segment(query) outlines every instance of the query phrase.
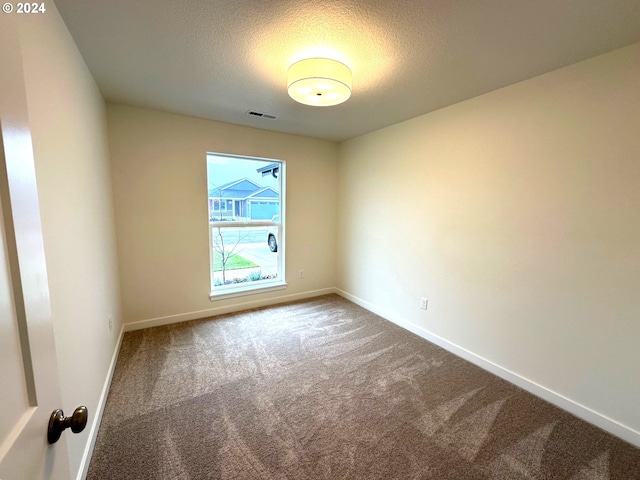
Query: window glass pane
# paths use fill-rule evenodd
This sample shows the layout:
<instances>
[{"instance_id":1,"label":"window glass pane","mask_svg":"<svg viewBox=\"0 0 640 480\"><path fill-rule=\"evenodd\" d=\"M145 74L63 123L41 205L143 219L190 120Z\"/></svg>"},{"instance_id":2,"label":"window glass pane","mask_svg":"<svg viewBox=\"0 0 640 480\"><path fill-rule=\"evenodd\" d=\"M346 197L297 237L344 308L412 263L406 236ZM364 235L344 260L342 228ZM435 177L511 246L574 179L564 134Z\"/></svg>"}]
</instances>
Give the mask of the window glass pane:
<instances>
[{"instance_id":1,"label":"window glass pane","mask_svg":"<svg viewBox=\"0 0 640 480\"><path fill-rule=\"evenodd\" d=\"M212 234L213 238L214 278L214 286L231 285L237 285L241 283L278 279L278 258L277 251L271 251L272 246L277 250L278 227L257 227L253 228L233 227L213 227ZM269 235L273 238L270 244Z\"/></svg>"},{"instance_id":2,"label":"window glass pane","mask_svg":"<svg viewBox=\"0 0 640 480\"><path fill-rule=\"evenodd\" d=\"M284 162L268 159L260 159L218 154L208 154L207 159L209 221L210 228L211 288L212 296L271 286L284 283L284 243L283 208Z\"/></svg>"}]
</instances>

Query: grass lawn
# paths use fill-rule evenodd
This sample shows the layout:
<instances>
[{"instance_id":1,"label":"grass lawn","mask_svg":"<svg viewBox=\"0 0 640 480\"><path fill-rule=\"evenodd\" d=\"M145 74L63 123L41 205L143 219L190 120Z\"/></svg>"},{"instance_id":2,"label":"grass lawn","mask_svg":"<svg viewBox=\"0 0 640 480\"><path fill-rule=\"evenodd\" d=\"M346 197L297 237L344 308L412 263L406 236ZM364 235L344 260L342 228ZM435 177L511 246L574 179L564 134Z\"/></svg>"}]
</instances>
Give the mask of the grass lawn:
<instances>
[{"instance_id":1,"label":"grass lawn","mask_svg":"<svg viewBox=\"0 0 640 480\"><path fill-rule=\"evenodd\" d=\"M226 265L226 269L229 270L258 267L258 265L248 260L241 256L236 254L229 258ZM221 256L217 252L214 256L214 271L222 271L222 265Z\"/></svg>"}]
</instances>

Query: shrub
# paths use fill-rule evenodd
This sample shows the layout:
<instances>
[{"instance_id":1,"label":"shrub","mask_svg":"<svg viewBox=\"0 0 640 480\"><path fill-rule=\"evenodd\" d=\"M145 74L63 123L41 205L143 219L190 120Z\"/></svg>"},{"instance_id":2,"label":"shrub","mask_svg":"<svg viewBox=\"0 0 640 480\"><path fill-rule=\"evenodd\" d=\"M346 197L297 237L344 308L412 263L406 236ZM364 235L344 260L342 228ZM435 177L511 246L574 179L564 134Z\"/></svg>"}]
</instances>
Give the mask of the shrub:
<instances>
[{"instance_id":1,"label":"shrub","mask_svg":"<svg viewBox=\"0 0 640 480\"><path fill-rule=\"evenodd\" d=\"M256 272L251 272L248 277L249 281L257 281L262 279L262 272L260 271L254 271Z\"/></svg>"}]
</instances>

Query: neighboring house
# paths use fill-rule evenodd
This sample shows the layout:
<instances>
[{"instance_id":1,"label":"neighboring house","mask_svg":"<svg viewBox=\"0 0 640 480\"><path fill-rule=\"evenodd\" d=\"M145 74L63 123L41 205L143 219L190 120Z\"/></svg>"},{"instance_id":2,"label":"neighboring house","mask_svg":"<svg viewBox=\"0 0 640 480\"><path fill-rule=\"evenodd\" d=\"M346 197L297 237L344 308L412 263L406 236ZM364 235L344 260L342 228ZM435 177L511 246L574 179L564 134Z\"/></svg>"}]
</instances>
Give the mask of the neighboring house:
<instances>
[{"instance_id":1,"label":"neighboring house","mask_svg":"<svg viewBox=\"0 0 640 480\"><path fill-rule=\"evenodd\" d=\"M262 177L269 176L273 176L274 178L278 178L279 168L280 170L280 164L278 163L272 163L264 167L257 169L257 172L262 174Z\"/></svg>"},{"instance_id":2,"label":"neighboring house","mask_svg":"<svg viewBox=\"0 0 640 480\"><path fill-rule=\"evenodd\" d=\"M244 178L220 186L209 191L209 212L211 220L269 220L278 213L280 196L278 192L270 187L264 187L251 180Z\"/></svg>"}]
</instances>

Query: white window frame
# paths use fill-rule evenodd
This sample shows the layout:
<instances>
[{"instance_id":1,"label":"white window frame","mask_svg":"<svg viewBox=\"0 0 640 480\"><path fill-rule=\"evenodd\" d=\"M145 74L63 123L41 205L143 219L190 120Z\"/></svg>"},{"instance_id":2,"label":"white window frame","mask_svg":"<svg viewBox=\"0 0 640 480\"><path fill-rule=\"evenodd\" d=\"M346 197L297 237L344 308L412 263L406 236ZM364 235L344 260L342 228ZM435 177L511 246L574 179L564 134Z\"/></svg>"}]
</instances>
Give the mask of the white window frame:
<instances>
[{"instance_id":1,"label":"white window frame","mask_svg":"<svg viewBox=\"0 0 640 480\"><path fill-rule=\"evenodd\" d=\"M279 163L279 185L280 201L279 222L264 220L247 222L229 221L217 221L209 219L209 240L210 300L212 301L285 289L287 285L285 277L285 263L286 241L285 229L286 209L286 164L284 160L229 154L208 152L207 157L207 162L209 157L217 157L229 159L249 160L273 163ZM214 286L214 229L218 227L247 228L264 227L277 226L277 240L278 248L276 253L277 257L276 261L278 274L277 278L226 285ZM207 200L209 189L207 185ZM209 210L207 216L209 217Z\"/></svg>"}]
</instances>

